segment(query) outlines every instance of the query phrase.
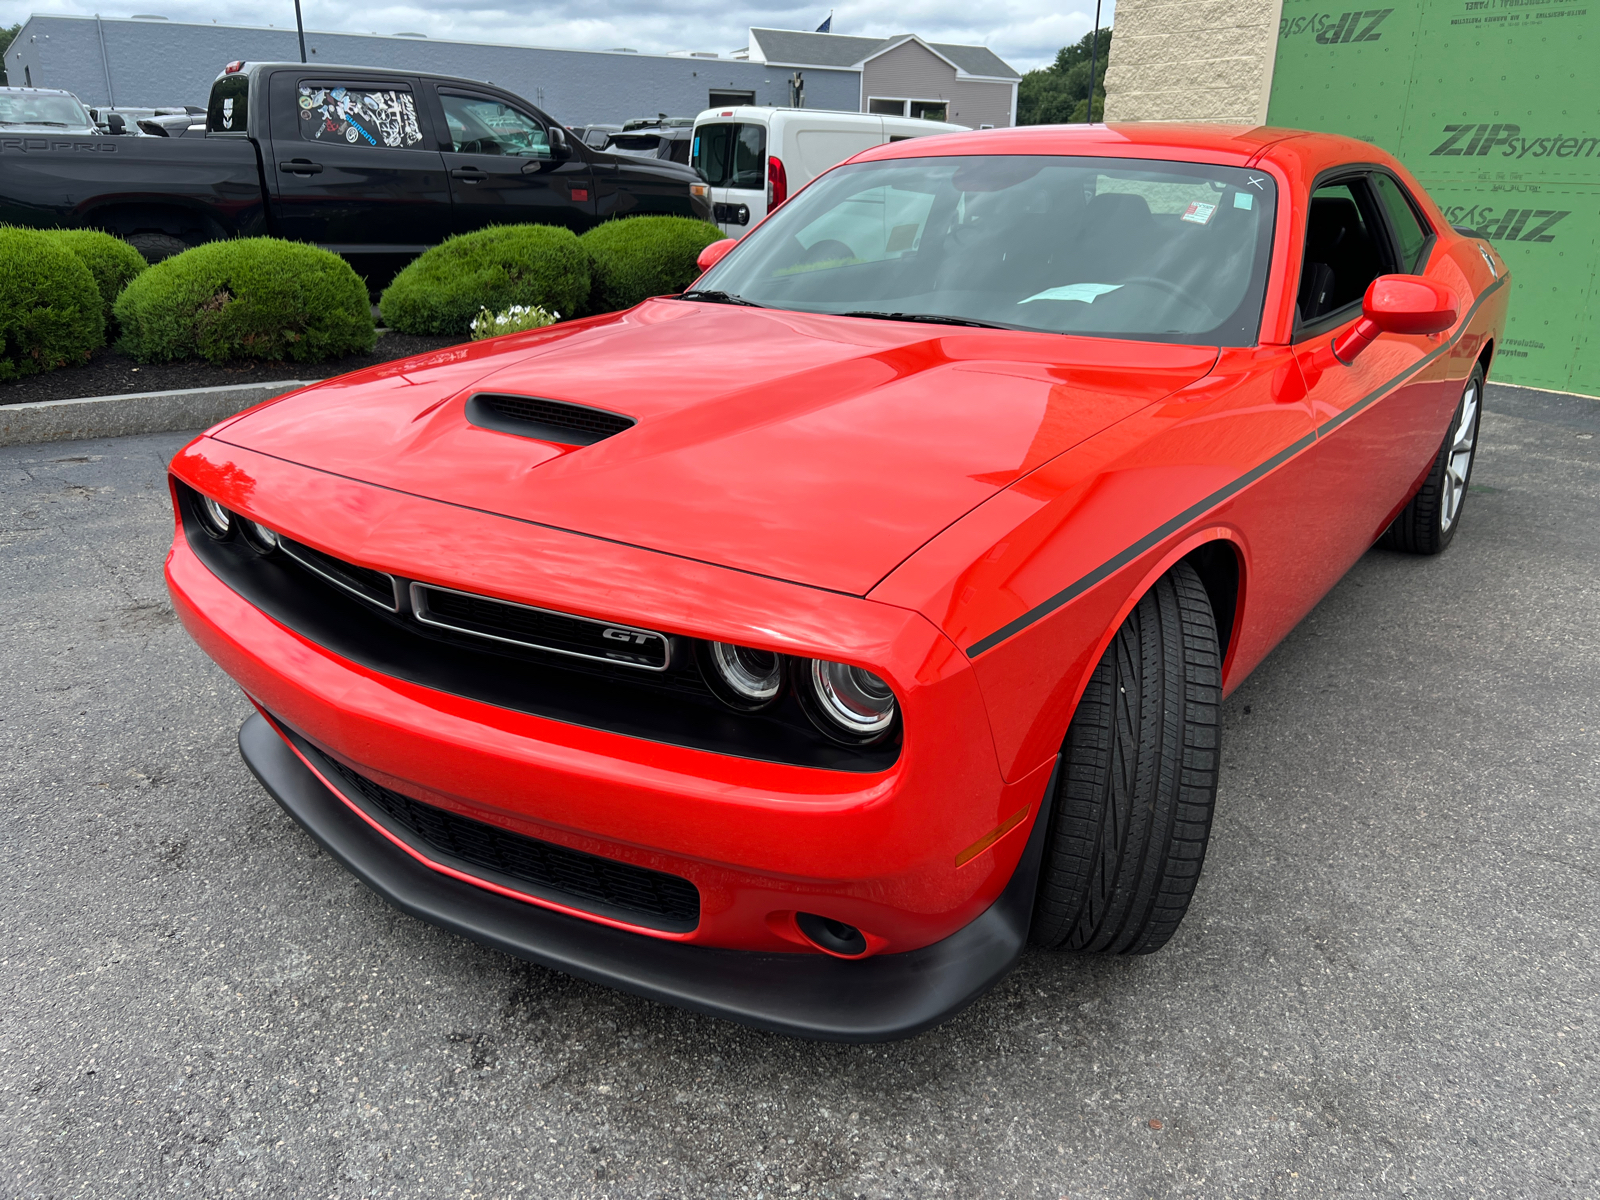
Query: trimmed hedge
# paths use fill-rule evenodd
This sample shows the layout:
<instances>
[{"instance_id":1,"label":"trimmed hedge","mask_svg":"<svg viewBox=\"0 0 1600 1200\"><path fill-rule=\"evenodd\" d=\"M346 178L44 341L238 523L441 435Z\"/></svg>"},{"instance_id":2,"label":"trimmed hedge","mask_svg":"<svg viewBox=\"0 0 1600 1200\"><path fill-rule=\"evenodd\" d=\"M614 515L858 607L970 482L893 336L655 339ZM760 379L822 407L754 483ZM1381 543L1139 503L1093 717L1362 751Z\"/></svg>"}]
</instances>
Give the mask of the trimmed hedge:
<instances>
[{"instance_id":1,"label":"trimmed hedge","mask_svg":"<svg viewBox=\"0 0 1600 1200\"><path fill-rule=\"evenodd\" d=\"M386 325L405 333L468 336L473 319L485 308L500 313L514 305L539 306L571 317L580 314L590 291L589 260L577 237L564 227L533 225L504 225L452 237L424 253L398 274L380 298L380 310Z\"/></svg>"},{"instance_id":2,"label":"trimmed hedge","mask_svg":"<svg viewBox=\"0 0 1600 1200\"><path fill-rule=\"evenodd\" d=\"M333 253L303 244L266 237L205 243L151 266L128 285L114 307L122 332L118 347L141 361L156 362L200 356L212 362L246 358L312 362L372 351L377 337L365 284L345 261Z\"/></svg>"},{"instance_id":3,"label":"trimmed hedge","mask_svg":"<svg viewBox=\"0 0 1600 1200\"><path fill-rule=\"evenodd\" d=\"M696 261L701 249L727 236L715 226L692 218L668 216L642 216L606 222L584 234L581 240L590 258L593 283L589 299L591 311L602 312L629 308L650 296L680 292L700 274Z\"/></svg>"},{"instance_id":4,"label":"trimmed hedge","mask_svg":"<svg viewBox=\"0 0 1600 1200\"><path fill-rule=\"evenodd\" d=\"M79 258L46 235L32 230L0 227L0 381L85 362L104 342L104 306L93 275Z\"/></svg>"},{"instance_id":5,"label":"trimmed hedge","mask_svg":"<svg viewBox=\"0 0 1600 1200\"><path fill-rule=\"evenodd\" d=\"M107 334L114 330L113 309L115 301L127 284L148 268L148 264L141 254L126 242L105 232L89 229L43 230L44 235L79 258L91 273L102 299Z\"/></svg>"}]
</instances>

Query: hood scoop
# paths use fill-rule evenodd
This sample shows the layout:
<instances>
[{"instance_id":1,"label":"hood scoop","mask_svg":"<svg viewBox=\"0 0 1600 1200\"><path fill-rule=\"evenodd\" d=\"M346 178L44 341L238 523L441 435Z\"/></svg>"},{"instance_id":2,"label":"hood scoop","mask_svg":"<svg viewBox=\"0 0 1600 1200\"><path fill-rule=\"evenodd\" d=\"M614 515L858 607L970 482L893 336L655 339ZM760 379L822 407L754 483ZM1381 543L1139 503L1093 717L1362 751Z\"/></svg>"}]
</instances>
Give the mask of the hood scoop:
<instances>
[{"instance_id":1,"label":"hood scoop","mask_svg":"<svg viewBox=\"0 0 1600 1200\"><path fill-rule=\"evenodd\" d=\"M637 424L633 418L606 410L560 401L522 395L498 393L477 393L470 397L464 408L465 418L475 426L523 437L570 446L589 446L619 433Z\"/></svg>"}]
</instances>

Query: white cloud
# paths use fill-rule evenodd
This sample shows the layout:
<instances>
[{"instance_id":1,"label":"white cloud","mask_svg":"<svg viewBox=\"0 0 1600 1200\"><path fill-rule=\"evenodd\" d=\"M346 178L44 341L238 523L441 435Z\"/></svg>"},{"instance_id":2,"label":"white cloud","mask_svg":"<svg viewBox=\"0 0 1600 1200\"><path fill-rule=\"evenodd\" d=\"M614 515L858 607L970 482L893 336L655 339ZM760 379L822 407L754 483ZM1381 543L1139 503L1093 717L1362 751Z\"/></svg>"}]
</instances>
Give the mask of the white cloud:
<instances>
[{"instance_id":1,"label":"white cloud","mask_svg":"<svg viewBox=\"0 0 1600 1200\"><path fill-rule=\"evenodd\" d=\"M646 52L708 50L724 53L746 45L750 26L812 30L829 14L827 3L797 6L784 0L727 4L704 0L685 0L670 7L644 0L550 0L536 10L484 7L472 0L441 0L424 6L410 2L347 7L301 0L307 29L371 33L419 32L433 38L584 49L627 47ZM1081 38L1093 25L1093 1L999 0L978 6L969 0L905 0L887 17L880 6L850 2L834 8L833 33L879 37L911 31L930 41L987 45L1020 72L1049 63L1061 45ZM140 13L157 13L173 20L293 28L293 1L235 3L222 16L215 4L192 0L134 0ZM93 15L98 5L102 16L131 16L135 10L107 11L99 0L0 0L0 26L25 21L30 13ZM1110 24L1112 3L1106 0L1101 23Z\"/></svg>"}]
</instances>

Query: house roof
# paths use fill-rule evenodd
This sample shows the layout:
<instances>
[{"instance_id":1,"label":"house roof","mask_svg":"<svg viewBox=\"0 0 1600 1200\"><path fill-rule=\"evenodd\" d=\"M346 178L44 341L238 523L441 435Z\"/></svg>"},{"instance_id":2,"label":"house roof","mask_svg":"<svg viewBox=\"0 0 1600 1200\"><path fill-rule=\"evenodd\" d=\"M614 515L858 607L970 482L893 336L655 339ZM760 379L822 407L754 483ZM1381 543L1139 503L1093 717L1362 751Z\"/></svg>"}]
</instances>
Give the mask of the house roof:
<instances>
[{"instance_id":1,"label":"house roof","mask_svg":"<svg viewBox=\"0 0 1600 1200\"><path fill-rule=\"evenodd\" d=\"M854 68L880 53L912 38L912 34L902 34L886 39L773 29L751 28L752 51L758 47L766 62L772 65ZM985 46L923 43L948 60L963 74L993 78L1020 79L1020 75Z\"/></svg>"}]
</instances>

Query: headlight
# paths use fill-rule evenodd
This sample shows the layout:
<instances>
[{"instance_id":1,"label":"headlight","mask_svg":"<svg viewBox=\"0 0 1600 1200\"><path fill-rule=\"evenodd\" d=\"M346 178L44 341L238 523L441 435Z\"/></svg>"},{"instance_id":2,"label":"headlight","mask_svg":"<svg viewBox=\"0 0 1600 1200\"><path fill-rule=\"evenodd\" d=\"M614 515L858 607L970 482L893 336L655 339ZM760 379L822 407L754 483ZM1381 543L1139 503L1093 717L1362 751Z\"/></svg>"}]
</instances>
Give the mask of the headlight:
<instances>
[{"instance_id":1,"label":"headlight","mask_svg":"<svg viewBox=\"0 0 1600 1200\"><path fill-rule=\"evenodd\" d=\"M202 523L211 535L218 538L226 538L232 530L232 513L215 500L207 496L201 495L199 509Z\"/></svg>"},{"instance_id":2,"label":"headlight","mask_svg":"<svg viewBox=\"0 0 1600 1200\"><path fill-rule=\"evenodd\" d=\"M805 679L799 689L806 712L822 731L835 739L854 744L870 743L885 735L895 720L896 704L892 691L881 677L863 668L847 664L820 660L808 660Z\"/></svg>"},{"instance_id":3,"label":"headlight","mask_svg":"<svg viewBox=\"0 0 1600 1200\"><path fill-rule=\"evenodd\" d=\"M270 553L278 548L279 538L276 532L252 520L240 518L241 529L247 539L256 550L262 553Z\"/></svg>"},{"instance_id":4,"label":"headlight","mask_svg":"<svg viewBox=\"0 0 1600 1200\"><path fill-rule=\"evenodd\" d=\"M708 642L704 646L705 673L710 684L724 702L742 710L751 711L767 707L778 698L784 683L784 659L779 654L721 642Z\"/></svg>"}]
</instances>

